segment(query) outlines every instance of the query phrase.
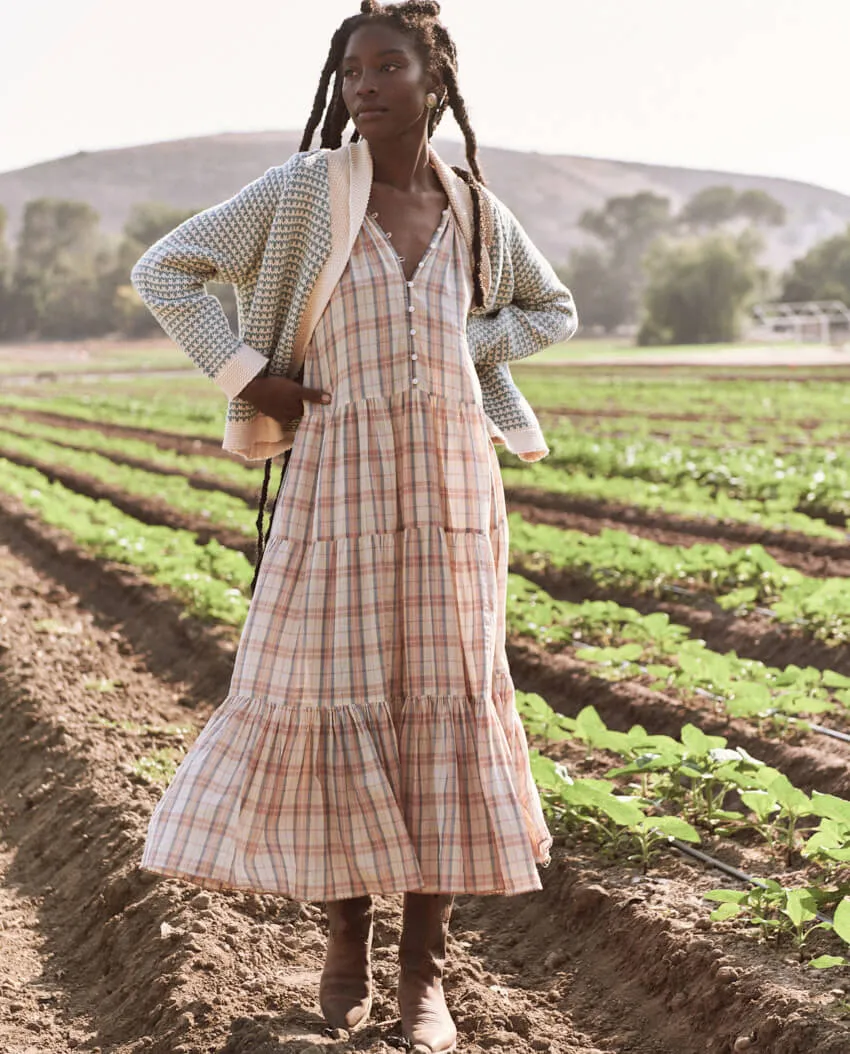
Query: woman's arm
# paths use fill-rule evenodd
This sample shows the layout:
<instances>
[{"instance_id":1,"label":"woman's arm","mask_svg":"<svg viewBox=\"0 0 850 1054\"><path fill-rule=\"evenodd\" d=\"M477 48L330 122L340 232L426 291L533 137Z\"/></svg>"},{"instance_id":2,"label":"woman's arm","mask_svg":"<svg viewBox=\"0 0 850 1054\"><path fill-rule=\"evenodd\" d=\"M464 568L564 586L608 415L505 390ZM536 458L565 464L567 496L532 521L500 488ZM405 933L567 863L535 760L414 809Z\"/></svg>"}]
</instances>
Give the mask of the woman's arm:
<instances>
[{"instance_id":1,"label":"woman's arm","mask_svg":"<svg viewBox=\"0 0 850 1054\"><path fill-rule=\"evenodd\" d=\"M513 285L498 291L497 302L503 305L489 315L469 315L466 333L474 362L481 365L507 362L525 358L551 345L568 340L577 331L578 319L575 303L569 289L560 281L551 265L533 243L516 218L504 204L493 199L504 226Z\"/></svg>"},{"instance_id":2,"label":"woman's arm","mask_svg":"<svg viewBox=\"0 0 850 1054\"><path fill-rule=\"evenodd\" d=\"M230 399L234 397L266 366L266 355L244 343L234 333L218 298L204 290L206 281L245 284L258 273L272 224L285 182L287 167L295 158L283 166L273 167L229 199L192 216L151 246L135 264L130 274L133 287L168 335L208 377L216 382Z\"/></svg>"}]
</instances>

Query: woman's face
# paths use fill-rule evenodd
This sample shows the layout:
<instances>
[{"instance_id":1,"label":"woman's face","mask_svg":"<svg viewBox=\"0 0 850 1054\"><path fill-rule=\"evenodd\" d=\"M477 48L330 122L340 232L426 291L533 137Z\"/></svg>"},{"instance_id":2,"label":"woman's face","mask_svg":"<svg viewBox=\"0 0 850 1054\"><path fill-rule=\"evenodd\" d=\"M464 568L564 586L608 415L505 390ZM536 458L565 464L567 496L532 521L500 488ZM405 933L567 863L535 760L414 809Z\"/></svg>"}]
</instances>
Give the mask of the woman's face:
<instances>
[{"instance_id":1,"label":"woman's face","mask_svg":"<svg viewBox=\"0 0 850 1054\"><path fill-rule=\"evenodd\" d=\"M376 24L361 27L351 34L341 66L343 100L360 135L368 141L397 138L406 132L415 131L424 132L429 112L425 105L425 94L439 87L434 77L427 74L421 59L413 44L406 35L386 25Z\"/></svg>"}]
</instances>

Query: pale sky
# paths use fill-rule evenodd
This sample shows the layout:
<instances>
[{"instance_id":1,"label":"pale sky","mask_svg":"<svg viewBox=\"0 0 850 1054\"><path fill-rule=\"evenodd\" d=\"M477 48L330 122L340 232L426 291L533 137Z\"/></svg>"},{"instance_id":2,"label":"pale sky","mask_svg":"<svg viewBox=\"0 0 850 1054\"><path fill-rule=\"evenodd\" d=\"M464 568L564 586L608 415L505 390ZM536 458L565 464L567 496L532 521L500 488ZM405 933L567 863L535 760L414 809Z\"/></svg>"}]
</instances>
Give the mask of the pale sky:
<instances>
[{"instance_id":1,"label":"pale sky","mask_svg":"<svg viewBox=\"0 0 850 1054\"><path fill-rule=\"evenodd\" d=\"M458 44L460 85L480 144L520 149L667 164L795 178L850 193L850 77L850 0L516 0L443 0L441 17ZM357 0L143 0L21 0L3 5L0 75L0 172L72 153L224 132L304 129L332 33L340 21L360 8ZM459 139L459 130L447 113L437 134Z\"/></svg>"}]
</instances>

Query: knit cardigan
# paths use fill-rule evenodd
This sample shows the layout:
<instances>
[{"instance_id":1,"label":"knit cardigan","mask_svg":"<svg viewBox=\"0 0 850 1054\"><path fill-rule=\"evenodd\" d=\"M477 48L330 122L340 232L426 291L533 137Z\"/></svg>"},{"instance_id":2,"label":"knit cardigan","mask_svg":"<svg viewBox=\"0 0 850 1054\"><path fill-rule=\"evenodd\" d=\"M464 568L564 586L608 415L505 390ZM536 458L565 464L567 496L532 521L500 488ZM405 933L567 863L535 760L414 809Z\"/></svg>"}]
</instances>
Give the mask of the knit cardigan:
<instances>
[{"instance_id":1,"label":"knit cardigan","mask_svg":"<svg viewBox=\"0 0 850 1054\"><path fill-rule=\"evenodd\" d=\"M334 149L321 148L295 153L286 163L271 168L232 197L189 218L152 245L132 267L131 284L168 335L229 398L222 447L249 460L264 460L291 448L301 416L283 425L238 396L248 382L267 368L271 375L299 376L313 331L346 265L364 217L372 183L372 158L366 139ZM480 276L485 304L470 309L467 320L467 341L480 384L489 435L525 461L539 460L550 453L535 413L512 379L508 364L572 336L578 326L574 299L507 207L483 187L480 218L482 245ZM429 146L429 158L444 188L470 252L474 230L471 189ZM209 280L233 284L237 300L239 336L235 336L219 300L204 288Z\"/></svg>"}]
</instances>

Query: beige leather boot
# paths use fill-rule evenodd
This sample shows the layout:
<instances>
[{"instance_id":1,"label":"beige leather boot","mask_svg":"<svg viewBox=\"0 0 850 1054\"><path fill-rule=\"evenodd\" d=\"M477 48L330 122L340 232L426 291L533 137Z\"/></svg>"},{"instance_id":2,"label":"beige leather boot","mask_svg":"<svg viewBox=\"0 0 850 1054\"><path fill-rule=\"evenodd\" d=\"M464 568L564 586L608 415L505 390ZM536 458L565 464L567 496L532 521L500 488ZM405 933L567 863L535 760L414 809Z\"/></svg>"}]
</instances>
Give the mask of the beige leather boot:
<instances>
[{"instance_id":1,"label":"beige leather boot","mask_svg":"<svg viewBox=\"0 0 850 1054\"><path fill-rule=\"evenodd\" d=\"M326 958L320 982L319 996L322 1012L330 1027L352 1030L367 1021L372 1003L371 947L373 932L373 906L371 896L366 896L326 902L326 910L329 931Z\"/></svg>"},{"instance_id":2,"label":"beige leather boot","mask_svg":"<svg viewBox=\"0 0 850 1054\"><path fill-rule=\"evenodd\" d=\"M455 1049L457 1038L456 1027L445 1002L443 990L443 976L446 958L446 943L454 895L408 893L404 895L403 927L399 950L400 971L398 985L398 999L403 1033L411 1045L413 1054L447 1054Z\"/></svg>"}]
</instances>

